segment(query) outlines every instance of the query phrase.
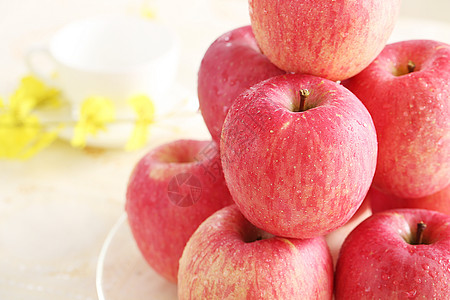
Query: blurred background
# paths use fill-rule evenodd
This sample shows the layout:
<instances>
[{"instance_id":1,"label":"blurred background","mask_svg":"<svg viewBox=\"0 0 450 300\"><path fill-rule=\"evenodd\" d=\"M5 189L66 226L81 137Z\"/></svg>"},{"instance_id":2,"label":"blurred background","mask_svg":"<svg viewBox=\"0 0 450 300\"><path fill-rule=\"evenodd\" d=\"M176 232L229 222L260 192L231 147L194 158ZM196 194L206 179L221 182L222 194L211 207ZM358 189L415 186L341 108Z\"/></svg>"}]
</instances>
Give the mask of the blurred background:
<instances>
[{"instance_id":1,"label":"blurred background","mask_svg":"<svg viewBox=\"0 0 450 300\"><path fill-rule=\"evenodd\" d=\"M10 1L2 0L0 4L0 36L2 40L0 48L0 64L3 70L9 70L1 74L0 91L2 95L8 90L8 86L14 86L17 82L17 78L27 71L23 59L24 52L32 45L40 43L52 33L67 23L89 16L106 13L122 13L130 15L148 15L149 11L160 21L174 30L182 40L181 58L179 77L190 89L195 89L196 72L202 56L211 42L221 34L233 28L250 23L247 11L247 0L193 0L189 1L173 0L98 0L94 1L78 0L63 0L59 1L45 0L22 0ZM420 19L431 20L435 22L450 22L450 1L444 0L403 0L400 17L404 19ZM415 33L420 36L420 31Z\"/></svg>"},{"instance_id":2,"label":"blurred background","mask_svg":"<svg viewBox=\"0 0 450 300\"><path fill-rule=\"evenodd\" d=\"M135 163L149 149L169 140L181 138L209 139L209 134L198 115L182 124L175 124L182 128L162 133L152 138L147 146L137 151L128 152L118 149L87 148L83 150L73 148L65 140L58 140L47 149L26 161L0 160L0 299L98 299L95 283L98 256L108 232L123 212L127 179ZM249 23L246 0L98 0L94 1L80 0L0 0L0 97L6 99L17 86L21 78L29 73L25 63L24 57L30 47L45 43L54 32L68 23L85 17L108 13L117 13L156 20L173 30L180 40L180 58L176 83L183 91L183 95L196 109L196 76L201 59L208 46L222 33ZM404 0L399 23L392 36L391 41L416 38L430 38L450 42L450 0Z\"/></svg>"}]
</instances>

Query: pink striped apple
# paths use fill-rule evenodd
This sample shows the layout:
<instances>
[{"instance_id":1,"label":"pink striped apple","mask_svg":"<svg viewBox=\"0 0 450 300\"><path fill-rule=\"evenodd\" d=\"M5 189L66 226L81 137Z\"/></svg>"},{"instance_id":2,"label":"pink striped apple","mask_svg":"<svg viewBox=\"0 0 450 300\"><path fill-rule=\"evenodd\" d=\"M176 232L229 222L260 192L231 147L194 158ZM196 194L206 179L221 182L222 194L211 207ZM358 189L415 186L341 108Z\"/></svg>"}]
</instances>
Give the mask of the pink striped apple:
<instances>
[{"instance_id":1,"label":"pink striped apple","mask_svg":"<svg viewBox=\"0 0 450 300\"><path fill-rule=\"evenodd\" d=\"M233 203L225 183L216 144L211 141L179 140L161 146L152 150L141 159L133 170L129 180L127 192L126 210L131 231L143 256L153 269L170 281L176 282L178 269L178 263L186 243L192 234L203 221L218 209Z\"/></svg>"},{"instance_id":2,"label":"pink striped apple","mask_svg":"<svg viewBox=\"0 0 450 300\"><path fill-rule=\"evenodd\" d=\"M394 27L400 6L401 0L341 0L337 1L323 0L310 1L302 0L285 0L281 1L265 0L249 0L249 4L251 23L257 41L262 51L275 65L284 70L291 72L305 73L323 77L333 80L341 80L351 77L362 70L378 55L385 45Z\"/></svg>"},{"instance_id":3,"label":"pink striped apple","mask_svg":"<svg viewBox=\"0 0 450 300\"><path fill-rule=\"evenodd\" d=\"M270 62L267 57L262 54L256 42L254 35L250 26L245 26L233 30L222 35L209 47L202 60L198 75L198 95L201 113L214 141L219 142L222 126L228 110L238 95L246 89L259 82L268 78L285 73Z\"/></svg>"},{"instance_id":4,"label":"pink striped apple","mask_svg":"<svg viewBox=\"0 0 450 300\"><path fill-rule=\"evenodd\" d=\"M256 226L275 235L296 238L307 238L325 234L345 224L352 216L361 204L370 186L376 165L377 145L375 129L369 113L359 100L343 86L329 80L309 75L289 74L271 78L258 84L240 95L230 109L223 126L221 141L221 156L225 178L234 200L246 218Z\"/></svg>"},{"instance_id":5,"label":"pink striped apple","mask_svg":"<svg viewBox=\"0 0 450 300\"><path fill-rule=\"evenodd\" d=\"M434 211L419 209L396 209L374 214L354 229L346 239L340 251L335 274L335 300L386 299L448 299L450 292L450 216Z\"/></svg>"},{"instance_id":6,"label":"pink striped apple","mask_svg":"<svg viewBox=\"0 0 450 300\"><path fill-rule=\"evenodd\" d=\"M384 192L402 198L415 198L424 197L435 193L450 185L450 45L432 40L410 40L387 45L380 55L364 71L342 83L361 100L371 114L377 131L379 147L377 166L373 185Z\"/></svg>"},{"instance_id":7,"label":"pink striped apple","mask_svg":"<svg viewBox=\"0 0 450 300\"><path fill-rule=\"evenodd\" d=\"M236 206L232 205L217 212L200 225L187 244L180 260L180 267L178 277L178 300L205 299L246 299L250 300L271 299L287 300L302 299L332 299L333 291L333 269L332 260L326 243L323 237L302 240L272 236L249 223L240 212Z\"/></svg>"}]
</instances>

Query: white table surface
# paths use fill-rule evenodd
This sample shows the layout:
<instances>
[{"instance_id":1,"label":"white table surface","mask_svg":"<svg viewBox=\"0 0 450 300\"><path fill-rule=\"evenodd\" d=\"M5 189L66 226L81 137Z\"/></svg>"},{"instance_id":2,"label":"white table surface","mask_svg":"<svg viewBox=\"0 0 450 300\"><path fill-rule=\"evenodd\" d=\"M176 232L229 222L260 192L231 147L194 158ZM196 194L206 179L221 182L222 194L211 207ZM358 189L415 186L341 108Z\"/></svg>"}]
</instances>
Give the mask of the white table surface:
<instances>
[{"instance_id":1,"label":"white table surface","mask_svg":"<svg viewBox=\"0 0 450 300\"><path fill-rule=\"evenodd\" d=\"M135 163L148 149L167 141L179 138L207 139L209 135L199 115L178 123L179 131L157 131L146 148L135 152L127 152L119 150L95 149L78 150L61 140L28 161L0 161L0 299L97 299L95 284L95 270L98 256L106 235L124 210L124 198L128 177ZM95 1L81 0L0 0L0 96L4 98L16 87L20 78L27 73L23 58L28 48L43 41L56 30L68 22L87 16L108 12L138 15L143 4L155 5L159 20L174 30L181 38L181 59L177 81L182 88L187 91L195 107L197 69L203 54L211 42L222 33L248 23L247 0L157 0L153 1L99 0ZM405 0L400 21L390 41L414 38L434 38L450 43L450 2L446 0Z\"/></svg>"}]
</instances>

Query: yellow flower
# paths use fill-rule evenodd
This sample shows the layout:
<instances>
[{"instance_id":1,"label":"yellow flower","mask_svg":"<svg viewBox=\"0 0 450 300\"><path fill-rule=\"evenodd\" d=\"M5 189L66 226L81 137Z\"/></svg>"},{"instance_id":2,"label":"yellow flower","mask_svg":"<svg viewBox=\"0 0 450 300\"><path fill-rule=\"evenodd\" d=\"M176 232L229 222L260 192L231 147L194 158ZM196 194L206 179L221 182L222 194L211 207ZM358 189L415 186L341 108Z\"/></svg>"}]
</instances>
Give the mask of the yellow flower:
<instances>
[{"instance_id":1,"label":"yellow flower","mask_svg":"<svg viewBox=\"0 0 450 300\"><path fill-rule=\"evenodd\" d=\"M115 110L112 100L102 97L89 97L82 103L81 108L80 118L74 129L74 134L71 143L74 147L86 147L86 139L89 134L96 135L99 130L106 131L106 124L115 121Z\"/></svg>"},{"instance_id":2,"label":"yellow flower","mask_svg":"<svg viewBox=\"0 0 450 300\"><path fill-rule=\"evenodd\" d=\"M60 127L50 132L47 132L45 126L42 125L37 117L31 114L36 109L47 107L54 107L60 105L60 95L59 91L53 88L47 87L44 83L32 76L27 76L22 79L20 85L11 97L7 106L0 98L0 158L17 159L27 159L52 143L56 138Z\"/></svg>"},{"instance_id":3,"label":"yellow flower","mask_svg":"<svg viewBox=\"0 0 450 300\"><path fill-rule=\"evenodd\" d=\"M12 111L19 116L23 117L29 114L33 109L46 108L48 107L55 108L61 104L60 93L57 89L48 87L41 81L33 76L30 75L23 78L18 88L10 98L9 105Z\"/></svg>"},{"instance_id":4,"label":"yellow flower","mask_svg":"<svg viewBox=\"0 0 450 300\"><path fill-rule=\"evenodd\" d=\"M130 138L127 143L125 147L126 150L135 150L140 148L145 145L148 138L148 126L154 123L155 109L154 105L152 101L148 96L144 95L138 95L129 99L128 102L135 112L137 117L133 131Z\"/></svg>"},{"instance_id":5,"label":"yellow flower","mask_svg":"<svg viewBox=\"0 0 450 300\"><path fill-rule=\"evenodd\" d=\"M60 129L49 132L45 132L44 128L36 116L29 115L20 118L11 110L7 110L0 113L0 158L15 159L27 159L34 155L44 148L51 144L57 138L58 130Z\"/></svg>"},{"instance_id":6,"label":"yellow flower","mask_svg":"<svg viewBox=\"0 0 450 300\"><path fill-rule=\"evenodd\" d=\"M51 108L58 108L62 102L61 93L57 89L49 87L33 76L25 76L19 86L6 104L0 97L0 158L15 159L27 159L49 145L56 139L61 128L67 124L42 123L34 113L40 109ZM107 124L115 121L115 108L112 100L102 97L91 97L82 102L79 118L74 127L74 133L71 144L76 147L84 147L88 136L97 134L99 130L107 131ZM148 138L149 126L154 123L155 113L154 103L147 95L137 95L127 100L137 115L132 133L126 145L126 150L134 150L144 146Z\"/></svg>"}]
</instances>

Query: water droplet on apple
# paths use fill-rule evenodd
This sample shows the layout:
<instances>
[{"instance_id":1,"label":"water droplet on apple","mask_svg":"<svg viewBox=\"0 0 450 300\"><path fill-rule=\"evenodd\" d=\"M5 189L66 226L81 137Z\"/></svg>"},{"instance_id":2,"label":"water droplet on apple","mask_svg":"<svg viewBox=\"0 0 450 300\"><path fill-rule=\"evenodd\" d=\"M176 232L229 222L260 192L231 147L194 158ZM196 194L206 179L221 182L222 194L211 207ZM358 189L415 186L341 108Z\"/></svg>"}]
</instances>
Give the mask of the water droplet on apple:
<instances>
[{"instance_id":1,"label":"water droplet on apple","mask_svg":"<svg viewBox=\"0 0 450 300\"><path fill-rule=\"evenodd\" d=\"M422 268L425 270L429 270L429 268L430 268L428 264L422 264Z\"/></svg>"},{"instance_id":2,"label":"water droplet on apple","mask_svg":"<svg viewBox=\"0 0 450 300\"><path fill-rule=\"evenodd\" d=\"M421 278L417 277L416 276L415 281L420 284L422 282Z\"/></svg>"},{"instance_id":3,"label":"water droplet on apple","mask_svg":"<svg viewBox=\"0 0 450 300\"><path fill-rule=\"evenodd\" d=\"M408 292L404 292L404 295L409 298L411 298L415 297L415 296L417 293L418 292L414 289Z\"/></svg>"},{"instance_id":4,"label":"water droplet on apple","mask_svg":"<svg viewBox=\"0 0 450 300\"><path fill-rule=\"evenodd\" d=\"M383 273L381 277L382 280L388 280L390 277L388 274L384 273Z\"/></svg>"},{"instance_id":5,"label":"water droplet on apple","mask_svg":"<svg viewBox=\"0 0 450 300\"><path fill-rule=\"evenodd\" d=\"M370 286L366 286L368 287L365 287L365 292L368 293L371 291L371 287Z\"/></svg>"},{"instance_id":6,"label":"water droplet on apple","mask_svg":"<svg viewBox=\"0 0 450 300\"><path fill-rule=\"evenodd\" d=\"M214 92L217 97L218 95L219 97L220 93L219 89L215 86L213 87L212 87Z\"/></svg>"},{"instance_id":7,"label":"water droplet on apple","mask_svg":"<svg viewBox=\"0 0 450 300\"><path fill-rule=\"evenodd\" d=\"M432 271L428 273L429 276L434 279L438 274L436 273L438 272Z\"/></svg>"}]
</instances>

